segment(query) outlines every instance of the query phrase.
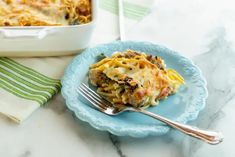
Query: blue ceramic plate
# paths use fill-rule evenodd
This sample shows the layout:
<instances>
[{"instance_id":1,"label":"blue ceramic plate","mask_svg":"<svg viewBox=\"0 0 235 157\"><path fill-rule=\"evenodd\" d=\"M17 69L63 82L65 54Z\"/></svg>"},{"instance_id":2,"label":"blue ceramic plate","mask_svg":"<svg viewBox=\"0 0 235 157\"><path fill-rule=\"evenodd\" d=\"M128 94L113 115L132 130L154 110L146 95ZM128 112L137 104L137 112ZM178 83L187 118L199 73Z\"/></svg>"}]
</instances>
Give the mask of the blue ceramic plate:
<instances>
[{"instance_id":1,"label":"blue ceramic plate","mask_svg":"<svg viewBox=\"0 0 235 157\"><path fill-rule=\"evenodd\" d=\"M180 90L174 95L168 97L167 99L160 101L159 105L148 108L148 110L173 120L183 123L196 119L200 110L204 108L207 95L206 82L198 67L193 64L192 61L165 47L146 42L136 42L130 41L122 42L119 41L111 43L97 46L93 48L86 49L82 54L77 56L68 67L62 81L62 94L66 101L68 108L74 112L78 118L89 123L90 125L99 130L105 130L119 136L144 137L150 135L161 135L167 133L169 129L168 126L156 120L141 114L140 113L126 112L117 116L109 116L91 107L80 98L77 92L77 88L81 82L87 81L87 76L90 65L96 62L98 55L102 53L109 56L116 51L124 51L128 49L145 52L149 54L160 56L165 62L168 68L172 68L179 72L184 77L186 84L180 88Z\"/></svg>"}]
</instances>

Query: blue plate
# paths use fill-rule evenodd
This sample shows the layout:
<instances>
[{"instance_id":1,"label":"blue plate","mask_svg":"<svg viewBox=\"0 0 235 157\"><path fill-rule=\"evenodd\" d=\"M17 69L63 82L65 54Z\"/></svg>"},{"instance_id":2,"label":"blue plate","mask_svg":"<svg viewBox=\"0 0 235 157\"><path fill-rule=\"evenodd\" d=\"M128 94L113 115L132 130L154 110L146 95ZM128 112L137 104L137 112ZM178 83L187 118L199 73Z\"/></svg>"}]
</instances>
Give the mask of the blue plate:
<instances>
[{"instance_id":1,"label":"blue plate","mask_svg":"<svg viewBox=\"0 0 235 157\"><path fill-rule=\"evenodd\" d=\"M198 67L192 63L192 61L165 47L146 42L138 42L130 41L122 42L118 41L107 44L97 46L93 48L86 49L82 54L77 56L68 67L62 80L62 94L66 101L68 108L74 112L78 118L89 123L90 125L99 130L105 130L119 136L144 137L150 135L161 135L167 133L169 129L168 126L150 117L148 117L139 113L126 112L117 116L109 116L91 107L80 98L77 92L77 88L81 82L87 81L87 76L90 65L96 62L97 56L102 53L109 56L116 51L124 51L128 49L145 52L149 54L160 56L165 62L168 68L172 68L179 72L184 77L186 84L180 88L176 94L168 97L167 99L160 101L159 105L148 108L148 110L173 120L183 123L196 119L200 110L204 108L207 95L206 82Z\"/></svg>"}]
</instances>

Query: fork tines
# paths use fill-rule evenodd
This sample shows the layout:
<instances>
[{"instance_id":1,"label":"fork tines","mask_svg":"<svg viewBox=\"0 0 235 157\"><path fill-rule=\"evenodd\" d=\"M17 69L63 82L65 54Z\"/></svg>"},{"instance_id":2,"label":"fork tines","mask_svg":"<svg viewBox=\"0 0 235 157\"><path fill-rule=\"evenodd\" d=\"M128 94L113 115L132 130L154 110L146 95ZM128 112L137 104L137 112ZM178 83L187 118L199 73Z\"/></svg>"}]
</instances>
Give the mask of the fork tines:
<instances>
[{"instance_id":1,"label":"fork tines","mask_svg":"<svg viewBox=\"0 0 235 157\"><path fill-rule=\"evenodd\" d=\"M105 100L99 95L86 85L87 84L82 83L78 88L78 90L79 94L80 94L88 101L94 106L99 109L105 111L103 110L107 110L106 109L111 107L112 106L108 105L110 103Z\"/></svg>"}]
</instances>

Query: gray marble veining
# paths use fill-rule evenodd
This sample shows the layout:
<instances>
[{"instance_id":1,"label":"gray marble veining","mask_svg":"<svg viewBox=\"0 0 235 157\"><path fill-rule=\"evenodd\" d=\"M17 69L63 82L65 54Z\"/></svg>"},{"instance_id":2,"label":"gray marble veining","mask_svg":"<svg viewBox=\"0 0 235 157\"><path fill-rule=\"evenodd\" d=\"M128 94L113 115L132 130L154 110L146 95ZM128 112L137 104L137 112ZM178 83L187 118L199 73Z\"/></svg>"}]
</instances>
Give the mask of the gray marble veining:
<instances>
[{"instance_id":1,"label":"gray marble veining","mask_svg":"<svg viewBox=\"0 0 235 157\"><path fill-rule=\"evenodd\" d=\"M31 155L31 151L28 150L26 151L22 154L18 157L30 157Z\"/></svg>"},{"instance_id":2,"label":"gray marble veining","mask_svg":"<svg viewBox=\"0 0 235 157\"><path fill-rule=\"evenodd\" d=\"M121 147L121 143L118 137L109 133L109 136L110 140L115 148L117 152L120 157L127 157L127 156L123 154Z\"/></svg>"},{"instance_id":3,"label":"gray marble veining","mask_svg":"<svg viewBox=\"0 0 235 157\"><path fill-rule=\"evenodd\" d=\"M208 83L207 88L208 86L209 95L205 109L201 112L199 118L194 122L197 126L205 128L212 129L225 130L222 128L216 127L218 122L226 116L223 109L226 105L234 105L235 101L235 58L235 52L232 47L230 42L226 39L226 32L225 28L221 27L212 32L216 35L211 42L208 47L208 52L202 54L194 58L195 63L200 67ZM185 156L194 156L195 152L201 147L202 143L198 141L191 140L190 145L191 145L188 151ZM229 140L230 137L225 135L225 140Z\"/></svg>"}]
</instances>

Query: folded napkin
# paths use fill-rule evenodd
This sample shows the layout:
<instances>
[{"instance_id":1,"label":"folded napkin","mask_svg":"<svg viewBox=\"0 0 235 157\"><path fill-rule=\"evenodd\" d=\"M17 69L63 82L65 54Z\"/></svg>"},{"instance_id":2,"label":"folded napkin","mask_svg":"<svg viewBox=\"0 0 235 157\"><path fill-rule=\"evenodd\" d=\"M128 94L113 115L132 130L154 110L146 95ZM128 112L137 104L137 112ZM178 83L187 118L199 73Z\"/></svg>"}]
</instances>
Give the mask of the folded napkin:
<instances>
[{"instance_id":1,"label":"folded napkin","mask_svg":"<svg viewBox=\"0 0 235 157\"><path fill-rule=\"evenodd\" d=\"M41 106L50 100L55 94L59 92L61 88L60 79L62 76L66 67L74 56L65 56L61 57L30 58L10 58L4 57L0 58L0 113L7 116L18 123L22 122ZM112 41L118 38L119 34L118 27L118 5L117 0L100 0L99 4L97 26L94 33L91 45ZM126 30L130 29L134 25L146 15L148 14L155 1L153 0L134 0L136 1L126 0L124 3L125 25Z\"/></svg>"}]
</instances>

